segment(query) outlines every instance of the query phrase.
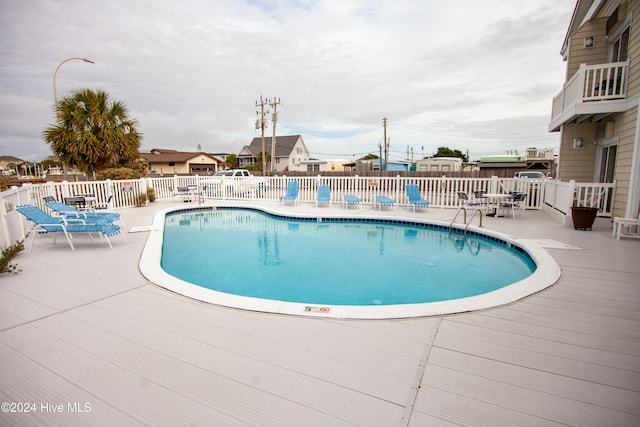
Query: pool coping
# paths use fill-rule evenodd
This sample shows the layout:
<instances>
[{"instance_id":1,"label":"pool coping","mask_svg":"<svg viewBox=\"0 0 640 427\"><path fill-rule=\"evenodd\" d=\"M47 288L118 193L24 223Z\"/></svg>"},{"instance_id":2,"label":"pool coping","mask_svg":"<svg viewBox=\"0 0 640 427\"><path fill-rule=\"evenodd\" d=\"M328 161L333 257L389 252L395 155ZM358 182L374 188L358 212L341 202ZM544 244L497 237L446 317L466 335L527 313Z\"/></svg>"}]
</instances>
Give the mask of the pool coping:
<instances>
[{"instance_id":1,"label":"pool coping","mask_svg":"<svg viewBox=\"0 0 640 427\"><path fill-rule=\"evenodd\" d=\"M181 211L213 210L218 208L251 209L286 218L311 220L321 218L341 219L366 221L371 220L396 221L449 228L449 223L445 221L397 217L391 218L377 215L352 217L330 213L321 215L300 213L296 215L257 205L249 205L241 207L220 205L184 208L170 208L159 211L154 215L151 228L139 262L140 273L150 282L160 287L193 299L217 305L253 311L311 317L347 319L390 319L423 317L465 313L508 305L541 291L555 284L561 276L560 267L550 254L539 244L531 241L484 228L469 226L469 231L502 240L508 244L520 247L531 257L537 267L533 274L524 279L496 290L484 294L453 300L425 303L363 306L331 305L319 305L271 300L235 295L204 288L179 279L166 273L160 266L165 217L169 213Z\"/></svg>"}]
</instances>

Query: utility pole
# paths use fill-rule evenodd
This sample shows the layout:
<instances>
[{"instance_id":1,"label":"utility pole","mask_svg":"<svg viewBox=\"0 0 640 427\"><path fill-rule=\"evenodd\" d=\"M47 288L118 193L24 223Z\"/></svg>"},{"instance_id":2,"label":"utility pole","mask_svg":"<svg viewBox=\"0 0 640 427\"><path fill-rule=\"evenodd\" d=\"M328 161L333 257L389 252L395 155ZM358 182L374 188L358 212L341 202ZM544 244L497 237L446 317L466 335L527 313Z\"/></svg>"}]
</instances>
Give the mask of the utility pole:
<instances>
[{"instance_id":1,"label":"utility pole","mask_svg":"<svg viewBox=\"0 0 640 427\"><path fill-rule=\"evenodd\" d=\"M274 97L269 104L273 109L272 122L273 134L272 138L271 157L271 172L274 172L276 155L275 151L276 147L276 133L277 111L277 107L280 103L280 99Z\"/></svg>"},{"instance_id":2,"label":"utility pole","mask_svg":"<svg viewBox=\"0 0 640 427\"><path fill-rule=\"evenodd\" d=\"M256 121L256 129L261 128L262 150L262 168L263 176L266 175L266 164L265 141L265 127L267 127L267 123L265 121L265 106L268 103L263 99L261 94L259 103L256 100L256 107L260 106L260 111L256 111L256 114L260 114L260 118ZM268 115L268 110L266 112Z\"/></svg>"},{"instance_id":3,"label":"utility pole","mask_svg":"<svg viewBox=\"0 0 640 427\"><path fill-rule=\"evenodd\" d=\"M383 118L384 138L383 136L384 152L384 169L386 172L387 168L388 154L387 131L387 118Z\"/></svg>"}]
</instances>

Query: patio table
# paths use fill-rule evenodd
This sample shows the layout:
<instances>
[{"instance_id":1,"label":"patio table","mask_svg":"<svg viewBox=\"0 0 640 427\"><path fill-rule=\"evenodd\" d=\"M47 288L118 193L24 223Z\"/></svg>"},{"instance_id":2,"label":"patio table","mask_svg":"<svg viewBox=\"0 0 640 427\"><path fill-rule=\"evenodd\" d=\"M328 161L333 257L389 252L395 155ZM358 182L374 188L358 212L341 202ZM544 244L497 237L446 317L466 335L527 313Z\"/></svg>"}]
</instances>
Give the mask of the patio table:
<instances>
[{"instance_id":1,"label":"patio table","mask_svg":"<svg viewBox=\"0 0 640 427\"><path fill-rule=\"evenodd\" d=\"M510 194L504 193L485 193L484 195L488 200L487 210L493 207L494 210L493 213L488 213L486 216L504 217L504 214L500 215L500 207L503 202L514 197Z\"/></svg>"}]
</instances>

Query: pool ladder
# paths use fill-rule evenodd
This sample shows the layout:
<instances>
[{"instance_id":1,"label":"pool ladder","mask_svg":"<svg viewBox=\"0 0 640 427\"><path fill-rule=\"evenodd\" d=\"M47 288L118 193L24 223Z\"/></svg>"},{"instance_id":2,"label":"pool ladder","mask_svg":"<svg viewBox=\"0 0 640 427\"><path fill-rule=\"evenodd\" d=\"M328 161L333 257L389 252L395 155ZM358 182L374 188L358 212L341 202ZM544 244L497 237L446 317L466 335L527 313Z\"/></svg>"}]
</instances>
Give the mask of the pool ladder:
<instances>
[{"instance_id":1,"label":"pool ladder","mask_svg":"<svg viewBox=\"0 0 640 427\"><path fill-rule=\"evenodd\" d=\"M449 225L449 232L451 235L453 228L453 224L462 210L464 214L463 218L465 226L464 231L465 238L467 233L469 226L477 214L479 217L479 227L482 227L482 211L479 209L475 209L468 222L467 221L467 211L465 207L460 207L451 221Z\"/></svg>"}]
</instances>

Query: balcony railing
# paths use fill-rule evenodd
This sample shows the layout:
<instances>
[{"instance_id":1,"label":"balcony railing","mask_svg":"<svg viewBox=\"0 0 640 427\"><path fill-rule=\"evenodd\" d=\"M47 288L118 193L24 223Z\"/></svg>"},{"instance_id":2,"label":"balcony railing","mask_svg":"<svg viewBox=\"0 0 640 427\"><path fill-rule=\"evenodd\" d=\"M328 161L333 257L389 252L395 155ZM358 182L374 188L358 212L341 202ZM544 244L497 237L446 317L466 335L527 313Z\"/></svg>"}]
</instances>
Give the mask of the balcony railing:
<instances>
[{"instance_id":1,"label":"balcony railing","mask_svg":"<svg viewBox=\"0 0 640 427\"><path fill-rule=\"evenodd\" d=\"M624 107L618 101L626 99L627 83L629 61L592 65L581 64L577 72L564 84L563 88L553 99L551 122L548 130L557 131L561 125L583 114L594 114L624 111Z\"/></svg>"}]
</instances>

